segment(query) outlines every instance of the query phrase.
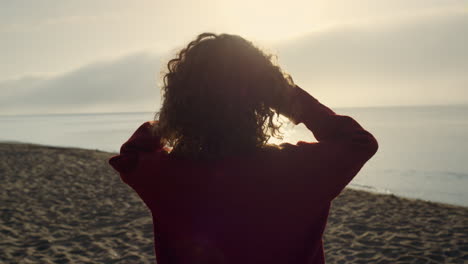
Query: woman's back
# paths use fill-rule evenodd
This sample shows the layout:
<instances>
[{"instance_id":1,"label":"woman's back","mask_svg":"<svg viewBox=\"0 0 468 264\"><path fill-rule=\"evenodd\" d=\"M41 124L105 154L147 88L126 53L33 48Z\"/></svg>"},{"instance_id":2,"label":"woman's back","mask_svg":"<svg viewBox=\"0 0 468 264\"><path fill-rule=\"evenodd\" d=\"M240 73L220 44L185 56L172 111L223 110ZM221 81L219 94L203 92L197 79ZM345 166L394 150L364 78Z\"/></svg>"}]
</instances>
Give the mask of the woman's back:
<instances>
[{"instance_id":1,"label":"woman's back","mask_svg":"<svg viewBox=\"0 0 468 264\"><path fill-rule=\"evenodd\" d=\"M280 151L285 153L265 154L254 157L230 159L220 162L206 163L202 166L166 159L158 166L148 173L149 177L135 185L137 190L152 211L153 221L157 227L155 244L159 246L158 263L208 263L205 258L215 258L220 261L212 263L309 263L304 260L321 253L321 237L330 205L326 200L321 201L314 197L314 186L308 186L292 168L294 161L288 161L286 151ZM190 259L190 261L174 261L179 258Z\"/></svg>"}]
</instances>

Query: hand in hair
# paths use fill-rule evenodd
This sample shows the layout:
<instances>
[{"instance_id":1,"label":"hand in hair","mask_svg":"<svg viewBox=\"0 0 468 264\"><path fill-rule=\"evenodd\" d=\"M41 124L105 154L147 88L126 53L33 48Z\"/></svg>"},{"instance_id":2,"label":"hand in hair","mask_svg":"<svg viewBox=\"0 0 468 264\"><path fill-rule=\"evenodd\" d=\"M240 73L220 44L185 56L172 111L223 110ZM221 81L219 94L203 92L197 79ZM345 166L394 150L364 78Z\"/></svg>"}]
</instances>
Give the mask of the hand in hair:
<instances>
[{"instance_id":1,"label":"hand in hair","mask_svg":"<svg viewBox=\"0 0 468 264\"><path fill-rule=\"evenodd\" d=\"M276 110L282 115L288 118L289 119L296 125L300 122L299 117L300 119L300 113L301 107L298 103L298 102L294 100L296 94L297 94L299 86L295 85L289 85L291 86L287 86L287 88L283 90L281 96L278 97L279 101L276 106L272 107Z\"/></svg>"}]
</instances>

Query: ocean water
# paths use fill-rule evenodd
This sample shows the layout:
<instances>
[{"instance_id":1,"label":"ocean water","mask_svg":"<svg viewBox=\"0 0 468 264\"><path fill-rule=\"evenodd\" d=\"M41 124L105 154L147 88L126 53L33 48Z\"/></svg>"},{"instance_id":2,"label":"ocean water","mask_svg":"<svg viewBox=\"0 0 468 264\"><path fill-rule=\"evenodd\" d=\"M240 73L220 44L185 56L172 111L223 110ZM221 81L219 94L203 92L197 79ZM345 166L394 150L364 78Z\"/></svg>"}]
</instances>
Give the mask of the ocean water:
<instances>
[{"instance_id":1,"label":"ocean water","mask_svg":"<svg viewBox=\"0 0 468 264\"><path fill-rule=\"evenodd\" d=\"M419 106L415 107L342 108L333 109L338 114L351 116L376 137L379 143L379 151L363 168L351 183L350 187L414 198L459 205L468 206L468 106ZM126 141L140 124L153 118L153 113L147 112L137 113L115 113L36 115L0 116L0 141L16 141L58 146L76 147L117 152L122 143ZM284 128L285 136L283 141L293 143L300 141L315 141L313 134L302 125L296 126L289 125Z\"/></svg>"}]
</instances>

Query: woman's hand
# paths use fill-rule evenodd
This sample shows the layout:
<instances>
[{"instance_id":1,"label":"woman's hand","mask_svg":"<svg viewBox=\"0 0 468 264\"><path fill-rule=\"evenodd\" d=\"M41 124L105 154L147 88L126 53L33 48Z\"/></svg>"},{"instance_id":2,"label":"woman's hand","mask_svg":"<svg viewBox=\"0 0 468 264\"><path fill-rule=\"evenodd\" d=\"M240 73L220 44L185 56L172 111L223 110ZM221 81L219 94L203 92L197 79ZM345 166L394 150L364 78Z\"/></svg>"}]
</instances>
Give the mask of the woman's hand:
<instances>
[{"instance_id":1,"label":"woman's hand","mask_svg":"<svg viewBox=\"0 0 468 264\"><path fill-rule=\"evenodd\" d=\"M300 107L294 99L297 92L298 86L296 85L291 86L291 85L286 87L278 97L278 101L277 105L273 108L277 110L280 114L290 119L296 126L299 122L300 111Z\"/></svg>"}]
</instances>

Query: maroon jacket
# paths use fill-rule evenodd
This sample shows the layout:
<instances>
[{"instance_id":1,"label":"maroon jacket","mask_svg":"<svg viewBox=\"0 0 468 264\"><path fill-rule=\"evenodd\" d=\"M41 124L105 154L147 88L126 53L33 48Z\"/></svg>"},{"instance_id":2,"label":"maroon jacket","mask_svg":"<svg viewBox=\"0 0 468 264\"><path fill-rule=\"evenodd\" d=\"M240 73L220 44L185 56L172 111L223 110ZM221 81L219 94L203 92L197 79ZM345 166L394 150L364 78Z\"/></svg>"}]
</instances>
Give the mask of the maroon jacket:
<instances>
[{"instance_id":1,"label":"maroon jacket","mask_svg":"<svg viewBox=\"0 0 468 264\"><path fill-rule=\"evenodd\" d=\"M264 150L222 160L197 162L171 156L160 143L160 138L151 134L150 127L158 121L144 123L121 148L120 154L111 158L109 162L120 174L122 180L134 189L152 212L154 232L154 245L158 264L200 263L209 264L234 263L238 264L285 263L305 264L324 263L322 237L329 213L330 203L356 175L365 163L376 153L378 146L376 139L351 117L337 115L299 87L293 100L302 108L302 115L295 121L304 123L318 141L313 143L299 141L296 145L282 144L280 149Z\"/></svg>"}]
</instances>

